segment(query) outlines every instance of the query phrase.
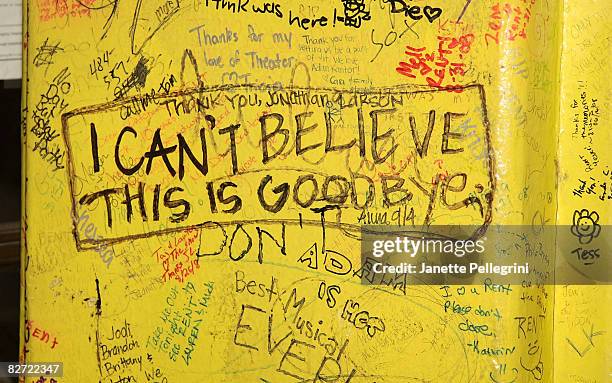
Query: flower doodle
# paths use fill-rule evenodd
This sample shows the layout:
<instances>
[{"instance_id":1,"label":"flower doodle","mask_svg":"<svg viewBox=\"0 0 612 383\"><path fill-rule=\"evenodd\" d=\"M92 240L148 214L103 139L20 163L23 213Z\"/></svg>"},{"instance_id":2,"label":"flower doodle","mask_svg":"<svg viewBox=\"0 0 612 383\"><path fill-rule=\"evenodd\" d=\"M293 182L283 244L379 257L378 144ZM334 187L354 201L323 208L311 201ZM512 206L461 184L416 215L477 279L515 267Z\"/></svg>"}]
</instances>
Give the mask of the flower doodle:
<instances>
[{"instance_id":1,"label":"flower doodle","mask_svg":"<svg viewBox=\"0 0 612 383\"><path fill-rule=\"evenodd\" d=\"M571 228L572 234L579 238L579 242L582 244L588 244L595 238L599 236L601 229L600 225L597 223L599 219L599 215L596 211L590 212L585 209L579 210L581 211L575 210L573 218L573 224Z\"/></svg>"}]
</instances>

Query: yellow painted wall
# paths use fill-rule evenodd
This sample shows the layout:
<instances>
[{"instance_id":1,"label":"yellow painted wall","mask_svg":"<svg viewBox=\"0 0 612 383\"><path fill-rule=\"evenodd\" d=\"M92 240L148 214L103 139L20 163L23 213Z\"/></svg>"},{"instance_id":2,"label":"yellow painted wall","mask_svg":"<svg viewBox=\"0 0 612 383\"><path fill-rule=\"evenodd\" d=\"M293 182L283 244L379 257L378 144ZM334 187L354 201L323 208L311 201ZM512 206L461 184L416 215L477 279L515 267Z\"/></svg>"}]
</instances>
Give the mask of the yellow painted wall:
<instances>
[{"instance_id":1,"label":"yellow painted wall","mask_svg":"<svg viewBox=\"0 0 612 383\"><path fill-rule=\"evenodd\" d=\"M574 214L597 217L605 236L610 210L609 101L610 39L607 1L510 0L506 1L279 1L32 0L24 3L24 170L22 316L22 362L63 361L64 373L56 382L501 382L609 382L609 289L605 286L554 286L539 283L537 274L503 290L484 285L361 285L360 226L382 220L406 228L426 224L553 226L574 224ZM547 271L554 275L560 253L550 251ZM27 377L26 382L52 382L51 378Z\"/></svg>"}]
</instances>

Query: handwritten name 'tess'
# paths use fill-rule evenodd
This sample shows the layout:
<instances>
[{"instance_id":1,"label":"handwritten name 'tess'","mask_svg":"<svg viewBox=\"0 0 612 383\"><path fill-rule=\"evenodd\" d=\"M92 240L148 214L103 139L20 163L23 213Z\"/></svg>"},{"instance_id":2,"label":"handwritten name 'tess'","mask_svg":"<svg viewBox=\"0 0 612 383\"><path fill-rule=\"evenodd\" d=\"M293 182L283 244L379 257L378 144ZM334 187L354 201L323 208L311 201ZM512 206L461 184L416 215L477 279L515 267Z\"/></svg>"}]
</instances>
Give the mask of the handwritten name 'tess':
<instances>
[{"instance_id":1,"label":"handwritten name 'tess'","mask_svg":"<svg viewBox=\"0 0 612 383\"><path fill-rule=\"evenodd\" d=\"M350 26L358 28L362 25L362 21L370 19L369 11L366 10L366 3L362 0L354 0L348 4L344 4L345 8L344 12L334 9L333 15L329 18L325 16L315 16L311 18L296 15L290 9L288 20L290 26L296 25L302 29L307 30L316 26L325 27L331 24L335 27L337 21L346 26ZM267 14L272 14L279 18L283 18L285 14L282 9L280 4L273 2L265 2L259 5L254 4L250 4L250 0L239 0L235 1L227 0L206 0L206 7L214 7L215 10L225 10L235 13L246 13L250 10L256 13ZM414 20L419 20L425 17L431 24L442 15L443 9L427 5L422 7L415 5L408 5L405 0L384 0L384 2L391 5L390 13L401 14ZM353 22L355 20L347 20L356 8L360 10L360 20Z\"/></svg>"}]
</instances>

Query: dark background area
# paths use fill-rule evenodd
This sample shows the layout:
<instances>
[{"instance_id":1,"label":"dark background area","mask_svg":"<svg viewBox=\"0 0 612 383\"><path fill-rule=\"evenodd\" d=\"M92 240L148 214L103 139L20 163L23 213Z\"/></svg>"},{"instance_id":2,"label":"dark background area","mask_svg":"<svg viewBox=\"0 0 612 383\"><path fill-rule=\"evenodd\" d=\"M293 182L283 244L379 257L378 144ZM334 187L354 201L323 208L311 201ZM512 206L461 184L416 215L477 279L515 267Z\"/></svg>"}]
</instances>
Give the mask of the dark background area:
<instances>
[{"instance_id":1,"label":"dark background area","mask_svg":"<svg viewBox=\"0 0 612 383\"><path fill-rule=\"evenodd\" d=\"M20 255L19 251L20 229L21 185L21 143L20 139L21 129L20 121L21 97L21 80L0 81L0 112L2 117L0 121L0 285L1 304L0 309L0 361L9 362L18 361L19 337L19 281Z\"/></svg>"}]
</instances>

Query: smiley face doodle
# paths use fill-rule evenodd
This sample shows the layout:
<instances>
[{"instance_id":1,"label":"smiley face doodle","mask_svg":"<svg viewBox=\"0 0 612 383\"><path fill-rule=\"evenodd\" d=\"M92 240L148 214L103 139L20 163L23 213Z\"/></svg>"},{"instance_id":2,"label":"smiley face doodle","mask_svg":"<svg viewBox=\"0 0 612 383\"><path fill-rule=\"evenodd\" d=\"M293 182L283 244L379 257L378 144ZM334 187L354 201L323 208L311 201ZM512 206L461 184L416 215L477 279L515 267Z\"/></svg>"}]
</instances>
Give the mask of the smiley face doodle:
<instances>
[{"instance_id":1,"label":"smiley face doodle","mask_svg":"<svg viewBox=\"0 0 612 383\"><path fill-rule=\"evenodd\" d=\"M578 238L581 244L588 244L595 238L599 236L602 227L598 224L599 214L595 211L590 212L586 209L579 210L581 211L575 210L573 218L573 224L570 231Z\"/></svg>"}]
</instances>

